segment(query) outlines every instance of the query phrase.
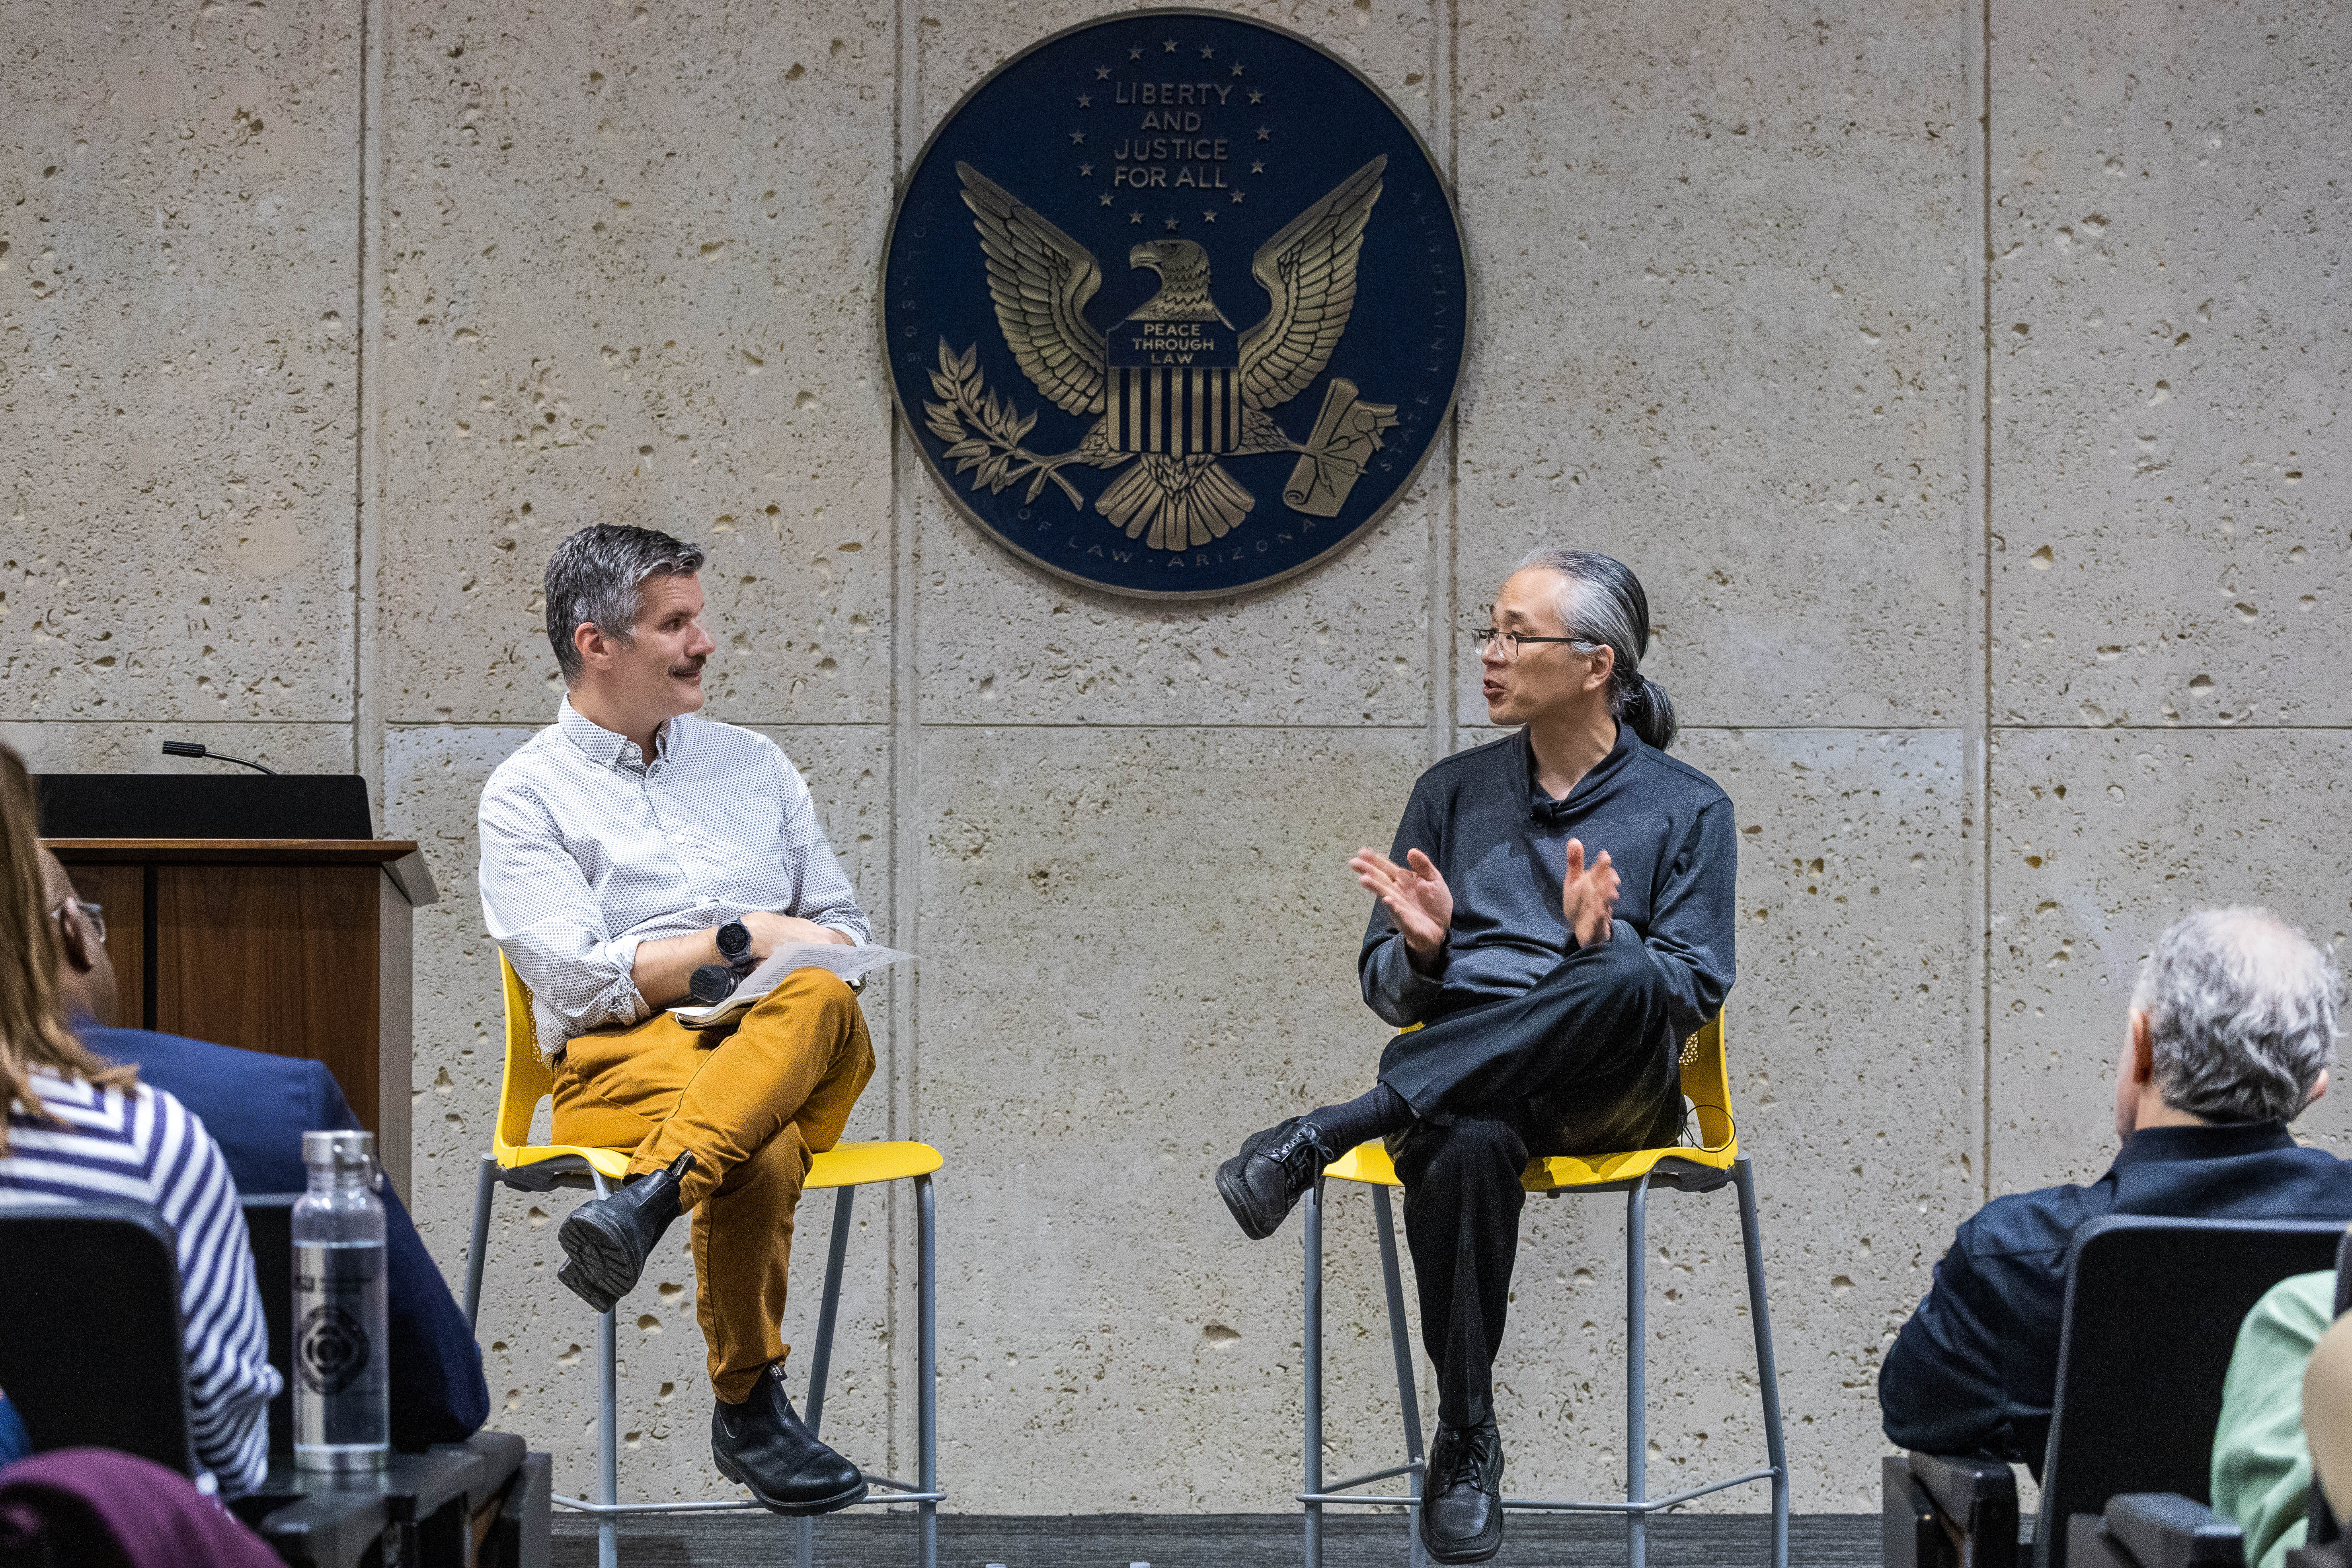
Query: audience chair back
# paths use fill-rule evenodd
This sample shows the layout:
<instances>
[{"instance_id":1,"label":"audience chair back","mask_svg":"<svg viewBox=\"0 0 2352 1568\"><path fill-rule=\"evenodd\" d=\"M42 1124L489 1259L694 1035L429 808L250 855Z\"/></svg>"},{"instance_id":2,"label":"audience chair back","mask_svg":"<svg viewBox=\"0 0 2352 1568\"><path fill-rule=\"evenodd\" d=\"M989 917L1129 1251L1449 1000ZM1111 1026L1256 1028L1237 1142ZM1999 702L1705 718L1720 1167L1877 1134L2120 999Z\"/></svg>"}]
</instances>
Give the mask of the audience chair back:
<instances>
[{"instance_id":1,"label":"audience chair back","mask_svg":"<svg viewBox=\"0 0 2352 1568\"><path fill-rule=\"evenodd\" d=\"M273 1461L293 1459L291 1405L295 1377L291 1362L292 1250L289 1210L302 1194L290 1193L242 1195L240 1203L255 1262L257 1285L268 1334L269 1362L282 1378L285 1386L268 1407L269 1452Z\"/></svg>"},{"instance_id":2,"label":"audience chair back","mask_svg":"<svg viewBox=\"0 0 2352 1568\"><path fill-rule=\"evenodd\" d=\"M0 1386L20 1411L36 1452L86 1445L122 1450L190 1476L194 1470L174 1233L151 1206L128 1201L100 1200L66 1204L0 1201Z\"/></svg>"},{"instance_id":3,"label":"audience chair back","mask_svg":"<svg viewBox=\"0 0 2352 1568\"><path fill-rule=\"evenodd\" d=\"M2069 1251L2053 1416L2042 1474L2042 1505L2035 1540L2036 1568L2065 1568L2068 1517L2103 1514L2111 1497L2127 1493L2177 1493L2209 1504L2210 1457L2227 1371L2242 1321L2267 1289L2287 1277L2333 1267L2345 1229L2339 1224L2108 1216L2079 1231Z\"/></svg>"},{"instance_id":4,"label":"audience chair back","mask_svg":"<svg viewBox=\"0 0 2352 1568\"><path fill-rule=\"evenodd\" d=\"M2336 1285L2333 1311L2335 1316L2340 1317L2352 1309L2352 1228L2347 1228L2340 1239L2336 1256Z\"/></svg>"},{"instance_id":5,"label":"audience chair back","mask_svg":"<svg viewBox=\"0 0 2352 1568\"><path fill-rule=\"evenodd\" d=\"M2305 1544L2306 1549L2330 1548L2335 1561L2341 1565L2345 1557L2343 1527L2331 1508L2315 1475L2309 1490ZM2347 1229L2339 1241L2336 1257L2336 1279L2332 1315L2340 1320L2352 1307L2352 1229Z\"/></svg>"}]
</instances>

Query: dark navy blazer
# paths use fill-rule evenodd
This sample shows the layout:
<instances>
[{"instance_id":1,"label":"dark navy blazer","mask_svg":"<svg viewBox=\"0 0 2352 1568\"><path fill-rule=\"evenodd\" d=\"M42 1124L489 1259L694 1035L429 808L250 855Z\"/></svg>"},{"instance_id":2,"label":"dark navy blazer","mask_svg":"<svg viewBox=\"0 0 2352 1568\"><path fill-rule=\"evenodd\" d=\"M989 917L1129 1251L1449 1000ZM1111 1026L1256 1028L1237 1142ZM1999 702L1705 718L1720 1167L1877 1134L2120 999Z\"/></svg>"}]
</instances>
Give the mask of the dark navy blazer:
<instances>
[{"instance_id":1,"label":"dark navy blazer","mask_svg":"<svg viewBox=\"0 0 2352 1568\"><path fill-rule=\"evenodd\" d=\"M155 1032L96 1026L84 1020L77 1029L85 1046L116 1064L137 1066L141 1081L171 1093L197 1116L222 1150L240 1194L301 1193L307 1185L299 1137L303 1131L361 1128L331 1072L318 1061L277 1057ZM489 1409L479 1350L460 1309L396 1194L385 1184L381 1193L386 1207L391 1386L390 1428L394 1447L414 1452L437 1442L461 1442L483 1425Z\"/></svg>"},{"instance_id":2,"label":"dark navy blazer","mask_svg":"<svg viewBox=\"0 0 2352 1568\"><path fill-rule=\"evenodd\" d=\"M2066 1256L2075 1231L2108 1214L2192 1218L2352 1221L2352 1163L2295 1143L2283 1121L2208 1127L2156 1127L2136 1131L2099 1182L2001 1196L1962 1224L1926 1296L1885 1357L1878 1384L1885 1435L1898 1447L1941 1455L1987 1457L2030 1463L2037 1476L2044 1456L2054 1387Z\"/></svg>"}]
</instances>

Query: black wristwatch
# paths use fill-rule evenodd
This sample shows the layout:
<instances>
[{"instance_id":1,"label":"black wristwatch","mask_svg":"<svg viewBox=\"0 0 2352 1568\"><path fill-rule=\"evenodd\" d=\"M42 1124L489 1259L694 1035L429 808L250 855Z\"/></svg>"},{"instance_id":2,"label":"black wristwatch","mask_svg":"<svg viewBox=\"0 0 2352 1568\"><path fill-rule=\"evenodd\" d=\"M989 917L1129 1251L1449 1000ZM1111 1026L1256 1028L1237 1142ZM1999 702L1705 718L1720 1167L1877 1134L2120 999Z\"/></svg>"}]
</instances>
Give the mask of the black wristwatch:
<instances>
[{"instance_id":1,"label":"black wristwatch","mask_svg":"<svg viewBox=\"0 0 2352 1568\"><path fill-rule=\"evenodd\" d=\"M716 943L722 957L731 964L740 963L748 953L751 940L748 928L739 921L731 921L717 928Z\"/></svg>"}]
</instances>

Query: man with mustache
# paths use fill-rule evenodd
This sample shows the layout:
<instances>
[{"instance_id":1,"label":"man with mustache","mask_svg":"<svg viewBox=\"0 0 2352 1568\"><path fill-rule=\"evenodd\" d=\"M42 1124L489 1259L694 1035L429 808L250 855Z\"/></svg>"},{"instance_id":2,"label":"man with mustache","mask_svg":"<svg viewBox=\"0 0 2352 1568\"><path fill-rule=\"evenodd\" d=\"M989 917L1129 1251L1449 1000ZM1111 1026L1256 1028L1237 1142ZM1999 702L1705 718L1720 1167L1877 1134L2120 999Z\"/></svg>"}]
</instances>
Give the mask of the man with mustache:
<instances>
[{"instance_id":1,"label":"man with mustache","mask_svg":"<svg viewBox=\"0 0 2352 1568\"><path fill-rule=\"evenodd\" d=\"M562 1143L635 1149L625 1187L577 1207L562 1226L559 1279L601 1313L628 1293L671 1220L690 1208L698 1310L715 1397L711 1440L716 1468L779 1513L819 1514L856 1502L867 1489L860 1469L810 1434L785 1394L781 1334L793 1216L812 1155L833 1147L876 1062L856 996L823 968L797 969L729 1029L688 1030L670 1016L698 966L753 963L793 943L863 943L870 928L824 836L806 786L776 744L753 731L700 718L703 666L717 645L704 626L700 549L651 529L600 524L562 540L545 570L545 625L568 689L556 720L498 768L482 793L480 889L488 930L532 993L539 1043L554 1066L552 1138Z\"/></svg>"}]
</instances>

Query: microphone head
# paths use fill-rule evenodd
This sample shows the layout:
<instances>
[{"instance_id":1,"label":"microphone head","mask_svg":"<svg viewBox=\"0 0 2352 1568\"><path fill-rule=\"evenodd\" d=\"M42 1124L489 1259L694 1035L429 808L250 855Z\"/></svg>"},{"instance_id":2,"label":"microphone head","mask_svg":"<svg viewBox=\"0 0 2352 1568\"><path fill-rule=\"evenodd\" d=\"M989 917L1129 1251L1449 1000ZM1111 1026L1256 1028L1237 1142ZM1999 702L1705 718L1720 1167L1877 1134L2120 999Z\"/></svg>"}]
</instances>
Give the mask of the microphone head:
<instances>
[{"instance_id":1,"label":"microphone head","mask_svg":"<svg viewBox=\"0 0 2352 1568\"><path fill-rule=\"evenodd\" d=\"M201 759L207 755L206 748L203 744L181 741L166 741L162 743L162 752L166 755Z\"/></svg>"}]
</instances>

